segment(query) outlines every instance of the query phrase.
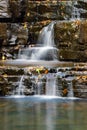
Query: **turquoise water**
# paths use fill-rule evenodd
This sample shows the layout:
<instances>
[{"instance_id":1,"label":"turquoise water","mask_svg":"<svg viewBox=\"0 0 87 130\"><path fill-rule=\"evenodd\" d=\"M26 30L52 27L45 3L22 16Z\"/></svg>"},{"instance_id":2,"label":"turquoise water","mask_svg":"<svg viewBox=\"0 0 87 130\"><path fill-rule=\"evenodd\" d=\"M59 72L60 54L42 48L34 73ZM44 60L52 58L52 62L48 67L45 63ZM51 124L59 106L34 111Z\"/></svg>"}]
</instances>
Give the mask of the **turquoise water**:
<instances>
[{"instance_id":1,"label":"turquoise water","mask_svg":"<svg viewBox=\"0 0 87 130\"><path fill-rule=\"evenodd\" d=\"M14 97L0 98L0 130L87 130L87 100L77 99L59 98L53 97L55 98L50 97L38 96L33 96L29 97Z\"/></svg>"}]
</instances>

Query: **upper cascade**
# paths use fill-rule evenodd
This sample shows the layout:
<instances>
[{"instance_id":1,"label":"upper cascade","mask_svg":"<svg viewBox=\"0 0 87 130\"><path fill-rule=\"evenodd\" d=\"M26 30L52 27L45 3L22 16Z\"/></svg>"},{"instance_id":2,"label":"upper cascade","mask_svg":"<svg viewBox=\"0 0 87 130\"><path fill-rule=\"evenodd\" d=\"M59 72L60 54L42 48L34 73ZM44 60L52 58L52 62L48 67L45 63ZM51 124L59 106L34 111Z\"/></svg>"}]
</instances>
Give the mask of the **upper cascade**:
<instances>
[{"instance_id":1,"label":"upper cascade","mask_svg":"<svg viewBox=\"0 0 87 130\"><path fill-rule=\"evenodd\" d=\"M54 46L55 45L54 40L54 26L55 22L51 22L50 24L42 29L38 38L38 39L37 43L42 45L43 46Z\"/></svg>"},{"instance_id":2,"label":"upper cascade","mask_svg":"<svg viewBox=\"0 0 87 130\"><path fill-rule=\"evenodd\" d=\"M48 61L57 60L57 53L58 49L55 47L54 36L54 23L56 22L53 22L51 23L47 26L42 29L39 36L37 43L38 44L34 47L27 48L23 49L22 48L19 52L18 58L21 59L36 60L44 60ZM39 45L39 47L36 46Z\"/></svg>"}]
</instances>

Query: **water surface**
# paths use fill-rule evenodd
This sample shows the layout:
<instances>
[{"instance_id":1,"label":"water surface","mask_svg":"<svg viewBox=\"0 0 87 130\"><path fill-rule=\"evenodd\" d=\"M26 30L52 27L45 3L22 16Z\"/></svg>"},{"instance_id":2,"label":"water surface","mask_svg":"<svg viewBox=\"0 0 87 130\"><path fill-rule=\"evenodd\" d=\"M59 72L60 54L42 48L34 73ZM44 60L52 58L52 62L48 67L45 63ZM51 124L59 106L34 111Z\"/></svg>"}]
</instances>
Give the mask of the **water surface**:
<instances>
[{"instance_id":1,"label":"water surface","mask_svg":"<svg viewBox=\"0 0 87 130\"><path fill-rule=\"evenodd\" d=\"M48 98L46 96L42 96L20 97L16 97L18 96L14 97L0 98L0 130L86 130L87 128L87 100L78 99L60 98L53 97L53 99L50 95Z\"/></svg>"}]
</instances>

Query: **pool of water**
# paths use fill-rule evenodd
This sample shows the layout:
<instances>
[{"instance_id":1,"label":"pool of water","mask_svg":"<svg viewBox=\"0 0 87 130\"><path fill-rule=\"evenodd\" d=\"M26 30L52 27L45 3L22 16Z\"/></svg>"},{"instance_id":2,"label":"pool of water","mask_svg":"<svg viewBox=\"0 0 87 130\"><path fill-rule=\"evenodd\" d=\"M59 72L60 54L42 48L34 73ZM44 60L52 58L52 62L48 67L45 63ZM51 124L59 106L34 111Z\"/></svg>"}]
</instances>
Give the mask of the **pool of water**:
<instances>
[{"instance_id":1,"label":"pool of water","mask_svg":"<svg viewBox=\"0 0 87 130\"><path fill-rule=\"evenodd\" d=\"M12 96L14 97L10 97L0 98L0 130L87 130L87 100L72 98L64 98L54 97L48 96L50 97L42 96L33 96L29 97L21 96Z\"/></svg>"}]
</instances>

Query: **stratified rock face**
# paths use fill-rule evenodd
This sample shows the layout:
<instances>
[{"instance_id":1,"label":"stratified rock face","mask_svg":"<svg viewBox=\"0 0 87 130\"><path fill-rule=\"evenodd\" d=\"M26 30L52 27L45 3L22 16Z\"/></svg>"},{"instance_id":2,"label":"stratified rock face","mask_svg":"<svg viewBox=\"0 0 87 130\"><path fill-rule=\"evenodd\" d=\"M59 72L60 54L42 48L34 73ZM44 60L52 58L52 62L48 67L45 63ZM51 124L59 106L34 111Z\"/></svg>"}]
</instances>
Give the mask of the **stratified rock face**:
<instances>
[{"instance_id":1,"label":"stratified rock face","mask_svg":"<svg viewBox=\"0 0 87 130\"><path fill-rule=\"evenodd\" d=\"M26 20L30 22L35 22L39 21L50 20L57 19L57 15L56 13L57 7L56 9L57 3L56 1L56 5L51 1L46 2L48 1L28 1L28 5L26 17Z\"/></svg>"},{"instance_id":2,"label":"stratified rock face","mask_svg":"<svg viewBox=\"0 0 87 130\"><path fill-rule=\"evenodd\" d=\"M67 0L63 1L54 0L50 1L46 0L40 0L42 1L38 0L0 0L0 18L12 18L13 21L16 21L17 18L17 22L19 21L23 22L24 21L35 22L39 21L40 22L46 20L59 20L70 19L70 18L72 14L72 7L73 3L72 0L70 1ZM79 11L81 18L87 18L87 2L81 1L80 0L76 2L78 3L74 5Z\"/></svg>"},{"instance_id":3,"label":"stratified rock face","mask_svg":"<svg viewBox=\"0 0 87 130\"><path fill-rule=\"evenodd\" d=\"M63 1L51 0L52 1L44 0L11 0L0 0L1 12L0 20L4 22L10 21L8 22L14 22L18 24L18 22L25 23L23 22L28 22L29 38L29 42L34 43L36 43L38 36L39 32L44 26L48 25L51 21L56 20L69 20L72 16L72 7L75 6L77 10L79 10L80 15L82 11L82 10L86 10L87 2L84 2L78 1L76 5L74 5L72 1L66 1L68 0ZM70 34L69 34L72 30L72 36L76 30L74 30L74 27L69 27L69 32L67 32L67 34L63 33L60 27L60 34L61 32L64 38L65 36L65 40L66 41L67 40L66 37L68 37L69 36L70 39ZM67 41L67 44L65 43L65 46L69 45L70 47L71 43ZM76 36L72 38L71 37L71 41L73 38L76 39L77 35L76 33ZM9 14L10 18L6 19L3 19L8 17ZM67 28L68 28L69 24L66 24ZM4 18L3 14L7 14L6 15ZM59 39L62 40L60 35ZM62 30L66 32L66 28L65 30ZM61 45L62 47L62 43L61 41ZM74 25L71 26L75 26L75 23ZM66 36L64 35L68 35L67 36ZM23 44L23 39L22 42ZM24 43L25 45L25 40ZM81 7L81 11L80 9ZM82 19L82 16L81 17ZM9 32L9 29L8 30ZM14 39L14 36L13 37Z\"/></svg>"},{"instance_id":4,"label":"stratified rock face","mask_svg":"<svg viewBox=\"0 0 87 130\"><path fill-rule=\"evenodd\" d=\"M78 3L79 4L75 6L78 6L76 7L80 9L81 15L80 14L81 18L87 18L87 1L85 0L86 1L79 0Z\"/></svg>"},{"instance_id":5,"label":"stratified rock face","mask_svg":"<svg viewBox=\"0 0 87 130\"><path fill-rule=\"evenodd\" d=\"M56 46L59 50L58 55L59 60L66 61L87 61L87 21L85 20L83 21L75 20L73 21L57 21L54 26L54 37ZM40 27L38 22L38 27L37 25L33 27L32 28L32 24L30 27L28 23L21 23L23 24L15 23L8 23L10 24L4 23L0 23L0 45L1 47L5 46L8 47L7 53L9 51L10 53L13 52L15 53L15 50L19 50L21 46L27 46L27 45L32 43L35 44L38 38L39 32L41 27ZM14 48L10 48L13 46L14 46ZM49 24L49 21L48 22ZM34 35L35 34L37 35Z\"/></svg>"},{"instance_id":6,"label":"stratified rock face","mask_svg":"<svg viewBox=\"0 0 87 130\"><path fill-rule=\"evenodd\" d=\"M26 23L21 24L17 23L0 23L0 38L3 38L3 40L7 37L8 40L6 44L9 45L13 44L17 44L18 41L20 40L24 40L23 43L19 42L18 44L22 44L23 45L24 43L24 46L27 42L28 36L28 29L25 24ZM17 40L17 42L14 41ZM3 43L2 45L4 45Z\"/></svg>"},{"instance_id":7,"label":"stratified rock face","mask_svg":"<svg viewBox=\"0 0 87 130\"><path fill-rule=\"evenodd\" d=\"M26 13L25 18L25 20L31 22L35 22L39 21L40 22L46 20L44 21L49 20L63 20L70 19L72 16L73 11L72 13L73 10L74 12L73 7L75 7L77 12L76 16L79 12L79 16L81 16L81 18L87 18L87 10L86 5L87 7L87 2L85 2L77 1L77 4L76 1L72 1L73 0L69 1L67 0L63 1L51 0L53 1L48 0L50 1L44 0L40 1L36 0L38 1L34 1L28 0L28 4Z\"/></svg>"},{"instance_id":8,"label":"stratified rock face","mask_svg":"<svg viewBox=\"0 0 87 130\"><path fill-rule=\"evenodd\" d=\"M6 18L10 17L9 6L8 0L0 0L0 18Z\"/></svg>"},{"instance_id":9,"label":"stratified rock face","mask_svg":"<svg viewBox=\"0 0 87 130\"><path fill-rule=\"evenodd\" d=\"M7 24L5 23L0 23L0 38L2 36L3 37L7 35L6 33L7 29Z\"/></svg>"},{"instance_id":10,"label":"stratified rock face","mask_svg":"<svg viewBox=\"0 0 87 130\"><path fill-rule=\"evenodd\" d=\"M27 0L8 0L9 2L8 1L9 5L9 9L11 14L12 19L15 21L16 18L21 18L18 20L22 19L23 20L26 12L27 6Z\"/></svg>"},{"instance_id":11,"label":"stratified rock face","mask_svg":"<svg viewBox=\"0 0 87 130\"><path fill-rule=\"evenodd\" d=\"M87 98L87 77L83 75L81 76L76 76L78 77L74 80L73 81L73 89L75 97L86 98Z\"/></svg>"},{"instance_id":12,"label":"stratified rock face","mask_svg":"<svg viewBox=\"0 0 87 130\"><path fill-rule=\"evenodd\" d=\"M1 50L0 55L0 59L1 59L3 54L4 55L8 58L6 59L10 58L12 59L14 58L14 54L16 59L17 58L15 54L17 54L21 46L26 46L28 43L28 29L26 25L26 23L21 24L17 23L18 24L14 23L0 23L0 48Z\"/></svg>"},{"instance_id":13,"label":"stratified rock face","mask_svg":"<svg viewBox=\"0 0 87 130\"><path fill-rule=\"evenodd\" d=\"M21 45L19 44L25 45L27 43L28 35L28 30L26 24L22 24L10 23L8 29L10 36L8 34L9 38L9 44L11 45L12 44L16 44Z\"/></svg>"},{"instance_id":14,"label":"stratified rock face","mask_svg":"<svg viewBox=\"0 0 87 130\"><path fill-rule=\"evenodd\" d=\"M37 70L33 68L32 74L31 73L30 71L27 71L25 75L25 70L23 69L17 68L11 67L13 68L7 67L8 68L4 67L2 68L0 68L0 96L13 95L31 95L38 94L38 82L41 82L41 86L40 86L42 89L40 93L40 94L44 94L45 92L44 88L46 80L45 76L44 78L40 78L43 76L37 73L39 72L35 71ZM46 70L44 69L40 71L42 75ZM20 88L20 85L25 88L23 90L22 92L22 88ZM21 79L22 77L22 81ZM33 77L32 75L33 74Z\"/></svg>"},{"instance_id":15,"label":"stratified rock face","mask_svg":"<svg viewBox=\"0 0 87 130\"><path fill-rule=\"evenodd\" d=\"M79 39L79 43L86 45L87 43L87 21L83 21L81 24L80 29Z\"/></svg>"},{"instance_id":16,"label":"stratified rock face","mask_svg":"<svg viewBox=\"0 0 87 130\"><path fill-rule=\"evenodd\" d=\"M54 28L56 44L59 48L64 47L68 47L70 50L72 47L72 42L77 42L77 41L79 37L78 34L79 36L79 31L80 21L77 20L77 21L72 22L74 21L61 21L60 23L60 21L55 24Z\"/></svg>"},{"instance_id":17,"label":"stratified rock face","mask_svg":"<svg viewBox=\"0 0 87 130\"><path fill-rule=\"evenodd\" d=\"M57 22L54 27L55 32L54 30L54 33L56 34L54 34L56 46L59 48L59 59L65 61L87 61L87 21L80 21L77 20L73 21L67 21Z\"/></svg>"},{"instance_id":18,"label":"stratified rock face","mask_svg":"<svg viewBox=\"0 0 87 130\"><path fill-rule=\"evenodd\" d=\"M73 97L83 98L87 98L87 68L86 63L75 63L74 66L70 67L66 67L58 68L58 70L55 69L57 68L52 68L48 69L43 67L39 68L41 67L36 68L34 67L28 68L28 69L25 73L25 70L23 69L18 68L14 67L7 67L6 69L6 66L0 68L0 96L13 95L18 95L19 93L19 86L21 82L21 86L24 86L23 91L22 93L22 88L20 88L20 95L22 94L26 95L30 95L41 94L39 95L48 94L46 93L47 89L47 85L50 80L53 80L50 78L47 79L47 74L51 76L55 75L56 81L56 91L55 95L57 96L66 97Z\"/></svg>"},{"instance_id":19,"label":"stratified rock face","mask_svg":"<svg viewBox=\"0 0 87 130\"><path fill-rule=\"evenodd\" d=\"M12 16L12 17L16 18L20 16L20 9L19 4L20 6L20 1L18 0L9 0L10 11Z\"/></svg>"},{"instance_id":20,"label":"stratified rock face","mask_svg":"<svg viewBox=\"0 0 87 130\"><path fill-rule=\"evenodd\" d=\"M5 45L7 40L7 24L5 23L0 23L0 47L3 45Z\"/></svg>"}]
</instances>

